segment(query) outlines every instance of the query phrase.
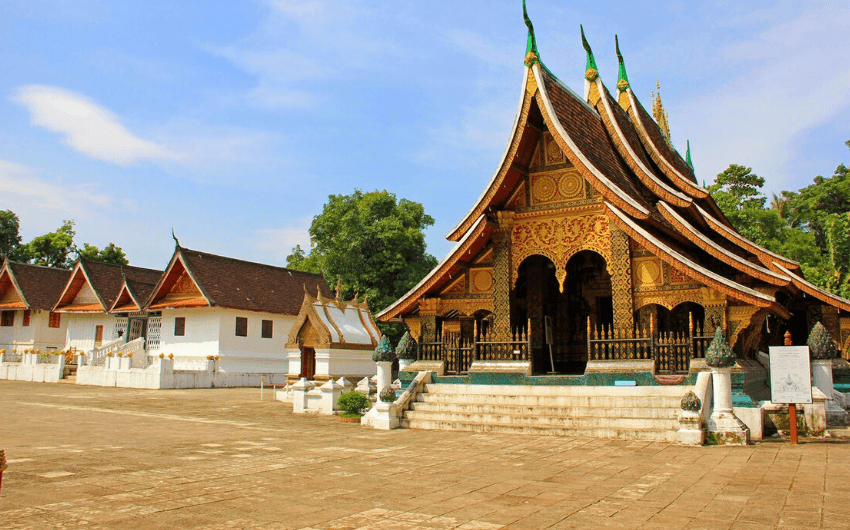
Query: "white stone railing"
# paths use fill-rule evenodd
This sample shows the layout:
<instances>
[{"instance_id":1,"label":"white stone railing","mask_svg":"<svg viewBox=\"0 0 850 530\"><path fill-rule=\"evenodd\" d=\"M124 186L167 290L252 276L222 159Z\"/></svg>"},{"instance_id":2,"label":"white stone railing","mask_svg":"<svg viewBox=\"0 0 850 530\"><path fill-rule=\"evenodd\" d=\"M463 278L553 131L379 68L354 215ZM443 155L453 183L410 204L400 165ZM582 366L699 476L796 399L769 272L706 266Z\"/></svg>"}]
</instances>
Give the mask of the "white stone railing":
<instances>
[{"instance_id":1,"label":"white stone railing","mask_svg":"<svg viewBox=\"0 0 850 530\"><path fill-rule=\"evenodd\" d=\"M87 363L89 366L102 365L107 353L111 351L116 351L124 342L124 338L118 338L93 349L87 356Z\"/></svg>"}]
</instances>

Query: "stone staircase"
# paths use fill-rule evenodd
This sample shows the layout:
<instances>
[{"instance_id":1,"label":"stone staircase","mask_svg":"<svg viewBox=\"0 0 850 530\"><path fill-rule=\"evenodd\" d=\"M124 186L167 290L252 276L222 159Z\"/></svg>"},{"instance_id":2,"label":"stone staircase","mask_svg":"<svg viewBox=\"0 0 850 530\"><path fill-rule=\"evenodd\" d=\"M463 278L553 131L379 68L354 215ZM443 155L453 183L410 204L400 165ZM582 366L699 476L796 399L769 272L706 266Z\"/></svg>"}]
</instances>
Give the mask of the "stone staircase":
<instances>
[{"instance_id":1,"label":"stone staircase","mask_svg":"<svg viewBox=\"0 0 850 530\"><path fill-rule=\"evenodd\" d=\"M467 431L516 433L658 441L676 441L681 398L692 388L686 386L600 387L578 386L478 385L426 384L424 392L418 393L401 420L401 427L419 429L463 430Z\"/></svg>"}]
</instances>

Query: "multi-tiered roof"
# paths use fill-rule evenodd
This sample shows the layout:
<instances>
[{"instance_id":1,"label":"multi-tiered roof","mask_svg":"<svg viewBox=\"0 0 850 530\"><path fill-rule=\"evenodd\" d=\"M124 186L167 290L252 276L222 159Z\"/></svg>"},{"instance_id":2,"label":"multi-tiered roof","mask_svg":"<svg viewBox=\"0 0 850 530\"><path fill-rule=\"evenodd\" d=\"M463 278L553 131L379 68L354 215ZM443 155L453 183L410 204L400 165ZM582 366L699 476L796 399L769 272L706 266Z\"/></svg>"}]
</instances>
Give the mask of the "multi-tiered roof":
<instances>
[{"instance_id":1,"label":"multi-tiered roof","mask_svg":"<svg viewBox=\"0 0 850 530\"><path fill-rule=\"evenodd\" d=\"M611 223L626 232L638 245L650 251L681 274L740 303L756 306L788 319L787 296L776 297L779 291L796 296L800 291L842 311L850 312L850 302L819 288L805 279L798 263L747 240L734 229L705 189L699 185L688 155L684 160L632 90L618 42L619 75L616 89L612 95L600 77L592 50L582 31L582 41L587 54L584 96L579 96L554 75L541 61L533 26L523 5L528 34L522 94L508 145L497 170L479 198L446 238L458 243L445 259L407 294L377 316L384 321L416 312L420 298L437 295L455 280L469 260L480 254L488 244L493 227L486 219L495 212L511 209L530 164L540 133L549 132L566 157L600 198Z\"/></svg>"}]
</instances>

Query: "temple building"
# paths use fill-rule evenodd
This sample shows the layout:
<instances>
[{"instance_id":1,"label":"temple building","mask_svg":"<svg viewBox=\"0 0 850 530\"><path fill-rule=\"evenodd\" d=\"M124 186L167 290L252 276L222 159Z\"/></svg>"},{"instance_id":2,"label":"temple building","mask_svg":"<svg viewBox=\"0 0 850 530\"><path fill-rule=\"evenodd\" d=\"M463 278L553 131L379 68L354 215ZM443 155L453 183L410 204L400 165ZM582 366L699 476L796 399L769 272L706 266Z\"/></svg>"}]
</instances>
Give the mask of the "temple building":
<instances>
[{"instance_id":1,"label":"temple building","mask_svg":"<svg viewBox=\"0 0 850 530\"><path fill-rule=\"evenodd\" d=\"M6 359L17 359L25 350L38 350L43 352L62 349L64 345L68 319L63 319L60 314L52 312L53 305L65 286L71 272L66 270L26 264L5 260L0 271L0 349L6 350L7 355Z\"/></svg>"},{"instance_id":2,"label":"temple building","mask_svg":"<svg viewBox=\"0 0 850 530\"><path fill-rule=\"evenodd\" d=\"M619 75L613 91L602 81L591 47L581 32L587 57L582 94L571 89L542 62L531 22L526 13L528 38L518 110L504 155L487 186L446 238L457 245L418 285L376 317L383 322L404 322L420 342L420 361L441 361L446 375L512 371L528 375L584 375L593 372L651 371L653 377L676 377L706 368L701 358L716 328L721 326L739 360L755 359L757 352L782 343L781 337L789 329L796 344L804 344L813 325L820 320L845 353L850 345L850 302L807 282L798 263L751 242L738 233L697 179L688 154L683 158L671 144L665 113L661 128L633 91L618 43Z\"/></svg>"}]
</instances>

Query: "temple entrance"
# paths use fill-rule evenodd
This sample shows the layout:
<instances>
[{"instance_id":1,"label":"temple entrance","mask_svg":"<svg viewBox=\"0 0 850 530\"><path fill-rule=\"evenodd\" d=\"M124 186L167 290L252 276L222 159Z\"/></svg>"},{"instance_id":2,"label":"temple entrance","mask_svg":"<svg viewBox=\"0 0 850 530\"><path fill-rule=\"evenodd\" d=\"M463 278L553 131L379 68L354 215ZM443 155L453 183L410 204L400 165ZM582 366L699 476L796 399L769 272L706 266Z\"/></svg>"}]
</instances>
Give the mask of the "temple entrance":
<instances>
[{"instance_id":1,"label":"temple entrance","mask_svg":"<svg viewBox=\"0 0 850 530\"><path fill-rule=\"evenodd\" d=\"M314 379L316 366L315 359L315 350L311 347L301 347L301 372L300 377L305 378L309 381Z\"/></svg>"},{"instance_id":2,"label":"temple entrance","mask_svg":"<svg viewBox=\"0 0 850 530\"><path fill-rule=\"evenodd\" d=\"M531 256L521 264L512 299L512 326L523 326L530 321L532 350L531 355L533 373L538 375L550 373L583 375L588 360L587 341L587 327L588 317L594 326L610 326L613 322L613 312L611 282L603 257L591 251L580 251L568 261L566 268L567 273L562 293L556 274L556 267L548 258L541 256Z\"/></svg>"}]
</instances>

